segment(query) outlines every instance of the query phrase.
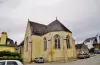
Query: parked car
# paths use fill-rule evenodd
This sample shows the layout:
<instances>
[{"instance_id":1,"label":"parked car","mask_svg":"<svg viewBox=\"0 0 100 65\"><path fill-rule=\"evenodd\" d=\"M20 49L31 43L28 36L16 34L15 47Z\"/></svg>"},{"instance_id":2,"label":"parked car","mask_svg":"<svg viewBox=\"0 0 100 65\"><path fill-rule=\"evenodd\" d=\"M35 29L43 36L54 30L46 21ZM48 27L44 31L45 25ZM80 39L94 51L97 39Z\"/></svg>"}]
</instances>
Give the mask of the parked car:
<instances>
[{"instance_id":1,"label":"parked car","mask_svg":"<svg viewBox=\"0 0 100 65\"><path fill-rule=\"evenodd\" d=\"M95 50L95 52L94 50L95 54L100 54L100 50Z\"/></svg>"},{"instance_id":2,"label":"parked car","mask_svg":"<svg viewBox=\"0 0 100 65\"><path fill-rule=\"evenodd\" d=\"M80 59L83 59L91 57L90 56L88 53L82 53L84 54L80 53L79 53L77 57Z\"/></svg>"},{"instance_id":3,"label":"parked car","mask_svg":"<svg viewBox=\"0 0 100 65\"><path fill-rule=\"evenodd\" d=\"M34 60L35 63L44 63L44 58L42 57L36 57Z\"/></svg>"},{"instance_id":4,"label":"parked car","mask_svg":"<svg viewBox=\"0 0 100 65\"><path fill-rule=\"evenodd\" d=\"M23 65L20 61L16 60L0 60L0 65Z\"/></svg>"}]
</instances>

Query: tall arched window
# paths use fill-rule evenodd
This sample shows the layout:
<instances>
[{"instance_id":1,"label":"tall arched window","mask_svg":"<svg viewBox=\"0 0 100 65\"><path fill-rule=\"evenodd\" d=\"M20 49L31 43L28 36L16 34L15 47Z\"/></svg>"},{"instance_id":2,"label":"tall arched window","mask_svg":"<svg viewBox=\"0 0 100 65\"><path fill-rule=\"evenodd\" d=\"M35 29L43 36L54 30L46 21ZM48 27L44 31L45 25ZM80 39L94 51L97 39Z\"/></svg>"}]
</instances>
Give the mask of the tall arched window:
<instances>
[{"instance_id":1,"label":"tall arched window","mask_svg":"<svg viewBox=\"0 0 100 65\"><path fill-rule=\"evenodd\" d=\"M47 40L45 36L44 38L44 51L48 50L47 49Z\"/></svg>"},{"instance_id":2,"label":"tall arched window","mask_svg":"<svg viewBox=\"0 0 100 65\"><path fill-rule=\"evenodd\" d=\"M68 49L71 48L70 43L70 37L71 36L67 35L66 40L66 44Z\"/></svg>"},{"instance_id":3,"label":"tall arched window","mask_svg":"<svg viewBox=\"0 0 100 65\"><path fill-rule=\"evenodd\" d=\"M55 49L60 49L60 36L58 34L54 36L55 45Z\"/></svg>"}]
</instances>

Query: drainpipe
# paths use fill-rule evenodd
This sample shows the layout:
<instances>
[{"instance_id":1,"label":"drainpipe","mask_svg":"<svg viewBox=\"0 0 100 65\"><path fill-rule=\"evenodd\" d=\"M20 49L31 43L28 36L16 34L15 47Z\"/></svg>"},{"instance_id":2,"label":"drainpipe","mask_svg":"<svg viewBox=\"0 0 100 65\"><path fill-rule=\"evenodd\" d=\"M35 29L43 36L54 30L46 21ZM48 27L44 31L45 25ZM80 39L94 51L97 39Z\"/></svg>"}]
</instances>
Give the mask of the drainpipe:
<instances>
[{"instance_id":1,"label":"drainpipe","mask_svg":"<svg viewBox=\"0 0 100 65\"><path fill-rule=\"evenodd\" d=\"M32 42L29 42L31 46L30 53L30 58L31 56L30 61L31 63L32 61Z\"/></svg>"},{"instance_id":2,"label":"drainpipe","mask_svg":"<svg viewBox=\"0 0 100 65\"><path fill-rule=\"evenodd\" d=\"M50 47L51 45L50 51L51 59L51 63L53 61L53 57L52 52L53 51L52 46L53 46L52 43L53 45L52 40L52 36L53 35L49 34L51 37L50 41L49 39L50 43Z\"/></svg>"},{"instance_id":3,"label":"drainpipe","mask_svg":"<svg viewBox=\"0 0 100 65\"><path fill-rule=\"evenodd\" d=\"M28 42L31 44L31 63L33 61L32 58L32 41Z\"/></svg>"},{"instance_id":4,"label":"drainpipe","mask_svg":"<svg viewBox=\"0 0 100 65\"><path fill-rule=\"evenodd\" d=\"M53 47L52 46L53 46L52 42L52 38L51 40L51 62L53 61Z\"/></svg>"},{"instance_id":5,"label":"drainpipe","mask_svg":"<svg viewBox=\"0 0 100 65\"><path fill-rule=\"evenodd\" d=\"M66 61L65 56L65 52L64 41L63 37L62 35L63 45L63 51L64 63Z\"/></svg>"}]
</instances>

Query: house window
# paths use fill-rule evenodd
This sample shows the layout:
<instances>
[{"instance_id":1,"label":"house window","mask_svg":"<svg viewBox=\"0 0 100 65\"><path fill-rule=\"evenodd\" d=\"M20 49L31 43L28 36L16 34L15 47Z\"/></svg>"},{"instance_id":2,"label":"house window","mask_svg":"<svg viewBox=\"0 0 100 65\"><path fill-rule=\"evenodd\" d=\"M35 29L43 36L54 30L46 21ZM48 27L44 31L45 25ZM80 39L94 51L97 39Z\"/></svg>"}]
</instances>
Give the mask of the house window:
<instances>
[{"instance_id":1,"label":"house window","mask_svg":"<svg viewBox=\"0 0 100 65\"><path fill-rule=\"evenodd\" d=\"M28 36L26 39L26 53L28 50Z\"/></svg>"},{"instance_id":2,"label":"house window","mask_svg":"<svg viewBox=\"0 0 100 65\"><path fill-rule=\"evenodd\" d=\"M48 50L47 49L47 40L48 39L44 38L44 51Z\"/></svg>"},{"instance_id":3,"label":"house window","mask_svg":"<svg viewBox=\"0 0 100 65\"><path fill-rule=\"evenodd\" d=\"M55 43L55 49L60 49L60 36L59 35L55 35L54 37Z\"/></svg>"},{"instance_id":4,"label":"house window","mask_svg":"<svg viewBox=\"0 0 100 65\"><path fill-rule=\"evenodd\" d=\"M69 34L66 38L66 44L68 49L71 48L70 43L70 37Z\"/></svg>"}]
</instances>

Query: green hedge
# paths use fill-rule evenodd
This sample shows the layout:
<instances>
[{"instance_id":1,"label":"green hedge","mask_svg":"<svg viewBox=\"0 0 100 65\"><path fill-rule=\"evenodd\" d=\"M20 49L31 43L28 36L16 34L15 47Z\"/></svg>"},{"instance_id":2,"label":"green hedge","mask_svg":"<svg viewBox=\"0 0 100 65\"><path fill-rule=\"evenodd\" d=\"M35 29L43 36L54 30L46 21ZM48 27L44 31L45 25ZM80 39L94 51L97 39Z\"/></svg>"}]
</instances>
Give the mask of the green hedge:
<instances>
[{"instance_id":1,"label":"green hedge","mask_svg":"<svg viewBox=\"0 0 100 65\"><path fill-rule=\"evenodd\" d=\"M20 57L20 55L19 54L15 52L5 51L0 51L0 57L6 56L10 56L17 57L15 56Z\"/></svg>"},{"instance_id":2,"label":"green hedge","mask_svg":"<svg viewBox=\"0 0 100 65\"><path fill-rule=\"evenodd\" d=\"M19 54L16 52L4 51L0 51L0 60L18 60L22 62L23 61Z\"/></svg>"}]
</instances>

